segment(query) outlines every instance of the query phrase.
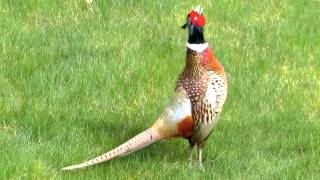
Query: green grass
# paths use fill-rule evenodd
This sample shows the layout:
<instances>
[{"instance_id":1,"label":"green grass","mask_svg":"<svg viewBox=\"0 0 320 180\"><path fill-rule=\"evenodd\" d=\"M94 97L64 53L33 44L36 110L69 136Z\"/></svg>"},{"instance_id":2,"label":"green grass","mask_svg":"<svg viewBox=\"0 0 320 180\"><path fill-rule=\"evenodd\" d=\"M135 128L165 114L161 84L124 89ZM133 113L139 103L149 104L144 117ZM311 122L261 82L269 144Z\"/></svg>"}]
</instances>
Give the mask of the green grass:
<instances>
[{"instance_id":1,"label":"green grass","mask_svg":"<svg viewBox=\"0 0 320 180\"><path fill-rule=\"evenodd\" d=\"M69 0L0 0L0 179L139 179L198 178L235 179L320 179L320 60L320 2L316 0L284 0L238 1L234 0L208 1L116 1L94 0L92 13L85 10L84 2ZM176 80L185 63L185 45L188 33L180 29L189 10L199 3L204 6L208 22L205 34L212 47L228 72L230 84L229 95L218 125L211 137L205 150L205 172L188 168L187 153L188 142L182 139L160 142L129 156L83 170L69 173L61 173L60 168L98 155L116 146L151 125L164 108L173 92Z\"/></svg>"}]
</instances>

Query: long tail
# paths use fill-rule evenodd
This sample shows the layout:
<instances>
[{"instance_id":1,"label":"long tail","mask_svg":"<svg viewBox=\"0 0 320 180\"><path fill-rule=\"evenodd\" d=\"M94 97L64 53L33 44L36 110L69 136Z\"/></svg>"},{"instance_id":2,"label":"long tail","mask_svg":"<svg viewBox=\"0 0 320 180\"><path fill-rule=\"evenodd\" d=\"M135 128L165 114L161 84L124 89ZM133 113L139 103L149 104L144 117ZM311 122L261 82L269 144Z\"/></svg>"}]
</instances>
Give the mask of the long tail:
<instances>
[{"instance_id":1,"label":"long tail","mask_svg":"<svg viewBox=\"0 0 320 180\"><path fill-rule=\"evenodd\" d=\"M79 169L94 165L100 163L110 160L116 157L120 157L125 156L136 151L145 147L163 138L155 128L150 128L142 132L126 142L112 150L95 158L82 163L66 167L61 170L66 171L78 169Z\"/></svg>"}]
</instances>

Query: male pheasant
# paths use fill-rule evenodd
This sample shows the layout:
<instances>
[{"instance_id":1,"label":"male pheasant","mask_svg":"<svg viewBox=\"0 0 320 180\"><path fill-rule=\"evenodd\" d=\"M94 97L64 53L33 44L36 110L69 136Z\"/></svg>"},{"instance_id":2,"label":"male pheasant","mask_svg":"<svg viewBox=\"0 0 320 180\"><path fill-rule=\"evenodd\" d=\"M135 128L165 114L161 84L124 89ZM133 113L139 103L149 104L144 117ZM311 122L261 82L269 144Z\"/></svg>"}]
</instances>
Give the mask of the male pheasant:
<instances>
[{"instance_id":1,"label":"male pheasant","mask_svg":"<svg viewBox=\"0 0 320 180\"><path fill-rule=\"evenodd\" d=\"M182 137L188 140L190 145L190 153L189 158L191 163L193 146L197 145L198 149L199 164L202 168L202 152L206 142L217 122L227 96L227 78L224 69L210 48L204 38L203 32L206 21L205 17L202 13L202 8L199 6L188 14L186 24L181 28L187 28L189 33L186 56L186 65L178 80L174 95L164 111L153 125L148 129L137 135L123 144L108 152L88 161L75 165L63 168L62 170L70 170L82 168L110 160L116 157L121 157L129 154L147 146L159 140L174 137Z\"/></svg>"}]
</instances>

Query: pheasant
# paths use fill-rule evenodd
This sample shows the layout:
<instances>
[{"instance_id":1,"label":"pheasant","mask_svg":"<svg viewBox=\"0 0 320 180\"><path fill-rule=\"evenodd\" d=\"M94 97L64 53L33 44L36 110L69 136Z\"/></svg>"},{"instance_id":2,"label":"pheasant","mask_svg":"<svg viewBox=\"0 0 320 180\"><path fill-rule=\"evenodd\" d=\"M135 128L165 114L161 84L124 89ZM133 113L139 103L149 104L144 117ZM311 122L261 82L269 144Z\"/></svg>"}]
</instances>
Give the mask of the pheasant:
<instances>
[{"instance_id":1,"label":"pheasant","mask_svg":"<svg viewBox=\"0 0 320 180\"><path fill-rule=\"evenodd\" d=\"M205 41L203 33L206 22L202 7L198 6L187 15L187 22L181 27L188 30L189 34L186 53L186 66L178 79L174 94L164 111L152 126L121 145L102 155L82 163L63 168L62 170L71 170L78 169L93 165L110 160L117 157L122 157L145 147L157 141L174 137L181 137L189 140L189 161L192 162L192 154L195 144L198 149L198 159L200 167L202 167L202 153L208 138L216 125L223 106L227 97L228 84L226 75L223 67L216 57L213 51L208 47L208 43Z\"/></svg>"}]
</instances>

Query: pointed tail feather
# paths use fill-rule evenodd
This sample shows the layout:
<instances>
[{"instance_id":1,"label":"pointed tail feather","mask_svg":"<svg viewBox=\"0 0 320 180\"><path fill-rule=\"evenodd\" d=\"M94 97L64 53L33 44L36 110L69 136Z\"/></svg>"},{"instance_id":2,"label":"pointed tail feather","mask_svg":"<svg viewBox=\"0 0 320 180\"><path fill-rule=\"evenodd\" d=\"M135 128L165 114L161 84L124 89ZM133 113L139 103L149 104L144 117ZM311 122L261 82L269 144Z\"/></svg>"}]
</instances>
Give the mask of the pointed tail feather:
<instances>
[{"instance_id":1,"label":"pointed tail feather","mask_svg":"<svg viewBox=\"0 0 320 180\"><path fill-rule=\"evenodd\" d=\"M79 169L94 165L100 163L110 160L116 157L120 157L125 156L136 151L145 147L163 138L156 129L152 128L150 128L142 132L126 142L112 150L95 158L82 163L66 167L61 170L66 171L78 169Z\"/></svg>"}]
</instances>

